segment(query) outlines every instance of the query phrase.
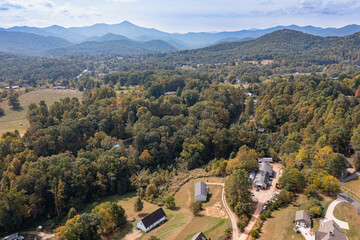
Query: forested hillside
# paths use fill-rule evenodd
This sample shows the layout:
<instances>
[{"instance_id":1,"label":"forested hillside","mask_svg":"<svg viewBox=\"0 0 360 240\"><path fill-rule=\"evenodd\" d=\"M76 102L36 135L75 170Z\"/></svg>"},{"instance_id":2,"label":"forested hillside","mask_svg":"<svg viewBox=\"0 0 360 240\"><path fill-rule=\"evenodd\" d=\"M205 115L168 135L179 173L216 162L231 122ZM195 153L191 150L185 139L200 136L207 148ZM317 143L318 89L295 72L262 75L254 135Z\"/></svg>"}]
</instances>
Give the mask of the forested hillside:
<instances>
[{"instance_id":1,"label":"forested hillside","mask_svg":"<svg viewBox=\"0 0 360 240\"><path fill-rule=\"evenodd\" d=\"M280 62L285 62L289 65L311 64L322 65L336 64L343 62L354 64L359 64L358 60L360 40L359 39L359 33L344 37L319 37L292 30L280 30L250 41L241 42L223 43L200 49L184 51L164 56L167 62L177 58L177 61L201 63L222 63L235 62L243 60L255 60L255 61L267 59L277 60Z\"/></svg>"},{"instance_id":2,"label":"forested hillside","mask_svg":"<svg viewBox=\"0 0 360 240\"><path fill-rule=\"evenodd\" d=\"M33 104L29 107L28 116L31 126L22 139L17 132L4 134L0 139L1 183L0 228L2 232L10 232L50 216L62 216L72 207L80 209L83 204L110 194L121 194L135 189L129 178L143 169L155 172L152 178L159 178L157 171L165 171L165 175L176 171L204 166L214 160L208 168L220 175L227 167L225 161L243 145L255 150L259 156L272 156L277 160L281 159L286 166L306 170L309 177L316 173L316 169L326 169L332 176L338 176L343 167L337 159L333 159L334 153L348 153L350 141L357 150L360 146L357 136L357 126L360 122L358 90L360 83L358 76L343 76L335 80L325 76L313 75L296 78L271 78L266 81L257 83L250 89L255 93L260 93L255 122L250 121L253 113L251 98L246 100L245 89L213 81L212 77L181 71L150 71L138 73L139 79L136 83L144 86L143 90L125 92L118 94L110 87L101 87L85 93L82 102L77 99L64 99L48 107L43 101L39 105ZM162 201L163 192L168 188L164 180L152 182L151 191L144 184L143 194L148 199ZM128 78L121 79L121 74L106 76L107 82L127 84ZM164 96L165 91L176 91L176 95ZM258 127L264 127L267 133L258 133ZM327 155L318 155L319 151L326 151ZM251 171L252 167L248 166L246 170ZM11 203L13 208L6 208Z\"/></svg>"},{"instance_id":3,"label":"forested hillside","mask_svg":"<svg viewBox=\"0 0 360 240\"><path fill-rule=\"evenodd\" d=\"M201 168L206 174L222 176L233 173L227 182L227 192L237 185L237 180L248 182L248 175L258 168L256 157L273 157L275 161L281 162L285 170L280 182L285 203L291 202L295 193L304 193L312 201L321 194L333 196L340 191L337 178L341 176L346 167L345 155L355 169L360 169L360 76L357 65L358 60L359 34L345 37L323 38L288 30L282 30L248 42L226 43L192 51L131 56L117 54L109 55L53 57L25 57L8 54L0 54L0 75L2 82L0 101L7 101L17 95L15 90L9 88L15 84L29 84L33 87L58 85L83 91L82 99L66 98L48 106L43 100L29 105L27 115L30 126L23 137L16 131L3 134L0 139L0 233L5 234L42 224L50 229L57 227L72 208L82 211L85 205L107 196L136 191L139 197L153 203L164 204L166 196L173 190L171 180L181 174L186 177L190 170ZM227 194L230 206L239 217L239 228L245 227L252 214L248 201L251 197L248 186L243 186L246 196ZM157 42L150 42L152 49L160 48ZM321 209L317 212L313 216L321 216Z\"/></svg>"}]
</instances>

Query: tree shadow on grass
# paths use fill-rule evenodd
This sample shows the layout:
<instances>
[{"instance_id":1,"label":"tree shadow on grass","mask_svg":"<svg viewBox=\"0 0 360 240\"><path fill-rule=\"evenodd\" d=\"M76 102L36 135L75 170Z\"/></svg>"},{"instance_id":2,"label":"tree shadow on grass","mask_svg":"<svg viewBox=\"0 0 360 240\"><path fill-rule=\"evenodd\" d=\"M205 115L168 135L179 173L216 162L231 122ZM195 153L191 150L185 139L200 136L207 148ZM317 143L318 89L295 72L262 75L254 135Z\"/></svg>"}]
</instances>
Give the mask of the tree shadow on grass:
<instances>
[{"instance_id":1,"label":"tree shadow on grass","mask_svg":"<svg viewBox=\"0 0 360 240\"><path fill-rule=\"evenodd\" d=\"M24 110L24 108L22 107L18 107L20 108L11 108L11 110L19 112Z\"/></svg>"}]
</instances>

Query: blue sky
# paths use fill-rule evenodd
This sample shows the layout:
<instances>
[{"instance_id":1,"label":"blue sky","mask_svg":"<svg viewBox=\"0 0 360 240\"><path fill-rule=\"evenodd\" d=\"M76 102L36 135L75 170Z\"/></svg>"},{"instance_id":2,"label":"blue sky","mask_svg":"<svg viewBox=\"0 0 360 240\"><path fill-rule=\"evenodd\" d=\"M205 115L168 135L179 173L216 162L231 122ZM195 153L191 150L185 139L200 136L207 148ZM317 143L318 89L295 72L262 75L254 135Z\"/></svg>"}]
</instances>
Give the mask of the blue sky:
<instances>
[{"instance_id":1,"label":"blue sky","mask_svg":"<svg viewBox=\"0 0 360 240\"><path fill-rule=\"evenodd\" d=\"M227 31L256 28L265 28L280 25L288 25L295 24L303 26L308 25L327 27L339 27L349 24L360 24L360 0L75 0L0 0L0 27L25 26L49 26L54 24L67 27L91 25L97 23L118 23L126 20L141 26L156 28L163 31L174 32Z\"/></svg>"}]
</instances>

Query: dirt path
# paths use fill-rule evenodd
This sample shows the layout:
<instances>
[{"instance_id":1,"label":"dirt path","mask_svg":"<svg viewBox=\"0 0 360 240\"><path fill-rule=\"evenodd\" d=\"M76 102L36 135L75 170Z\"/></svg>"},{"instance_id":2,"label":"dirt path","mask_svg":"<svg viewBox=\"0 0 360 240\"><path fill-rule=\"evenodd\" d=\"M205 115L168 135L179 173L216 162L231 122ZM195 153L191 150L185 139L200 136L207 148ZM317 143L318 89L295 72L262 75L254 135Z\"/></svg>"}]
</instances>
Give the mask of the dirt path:
<instances>
[{"instance_id":1,"label":"dirt path","mask_svg":"<svg viewBox=\"0 0 360 240\"><path fill-rule=\"evenodd\" d=\"M50 234L42 232L30 231L26 231L24 232L20 232L20 234L29 234L36 235L40 236L42 240L46 240L53 239L55 236L55 234Z\"/></svg>"},{"instance_id":2,"label":"dirt path","mask_svg":"<svg viewBox=\"0 0 360 240\"><path fill-rule=\"evenodd\" d=\"M136 229L137 230L134 230L131 232L127 234L126 235L124 238L124 240L134 240L140 238L142 236L142 232L141 231Z\"/></svg>"},{"instance_id":3,"label":"dirt path","mask_svg":"<svg viewBox=\"0 0 360 240\"><path fill-rule=\"evenodd\" d=\"M239 230L237 226L237 218L233 212L231 210L226 201L224 187L224 183L206 183L209 185L218 185L223 186L222 193L222 202L225 208L226 212L227 212L232 224L232 231L233 235L232 239L235 240L239 240Z\"/></svg>"}]
</instances>

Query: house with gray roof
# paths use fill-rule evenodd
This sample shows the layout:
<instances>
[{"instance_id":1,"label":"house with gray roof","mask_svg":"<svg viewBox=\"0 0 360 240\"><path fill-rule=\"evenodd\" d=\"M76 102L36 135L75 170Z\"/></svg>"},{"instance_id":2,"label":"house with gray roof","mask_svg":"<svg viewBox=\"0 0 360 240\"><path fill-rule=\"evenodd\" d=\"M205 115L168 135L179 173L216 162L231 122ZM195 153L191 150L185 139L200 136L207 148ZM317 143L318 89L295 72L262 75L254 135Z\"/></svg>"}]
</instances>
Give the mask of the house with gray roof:
<instances>
[{"instance_id":1,"label":"house with gray roof","mask_svg":"<svg viewBox=\"0 0 360 240\"><path fill-rule=\"evenodd\" d=\"M253 185L261 188L266 189L269 184L269 181L270 177L273 177L273 168L270 164L269 162L265 161L261 162L259 162L259 170L256 175L253 181Z\"/></svg>"},{"instance_id":2,"label":"house with gray roof","mask_svg":"<svg viewBox=\"0 0 360 240\"><path fill-rule=\"evenodd\" d=\"M301 211L297 211L295 215L295 221L296 225L303 227L307 227L305 228L311 227L311 218L309 214L305 211L303 210L299 210Z\"/></svg>"},{"instance_id":3,"label":"house with gray roof","mask_svg":"<svg viewBox=\"0 0 360 240\"><path fill-rule=\"evenodd\" d=\"M263 158L258 158L258 163L267 162L268 163L272 163L273 162L273 158L269 157L265 157Z\"/></svg>"},{"instance_id":4,"label":"house with gray roof","mask_svg":"<svg viewBox=\"0 0 360 240\"><path fill-rule=\"evenodd\" d=\"M201 232L197 233L199 234L194 235L192 239L190 240L207 240L206 236Z\"/></svg>"},{"instance_id":5,"label":"house with gray roof","mask_svg":"<svg viewBox=\"0 0 360 240\"><path fill-rule=\"evenodd\" d=\"M195 184L195 202L205 202L207 200L207 196L209 192L209 190L204 182L200 181Z\"/></svg>"},{"instance_id":6,"label":"house with gray roof","mask_svg":"<svg viewBox=\"0 0 360 240\"><path fill-rule=\"evenodd\" d=\"M348 239L345 234L346 233L342 233L340 227L335 221L325 219L320 222L320 226L318 231L316 231L315 236L315 240L348 240Z\"/></svg>"}]
</instances>

